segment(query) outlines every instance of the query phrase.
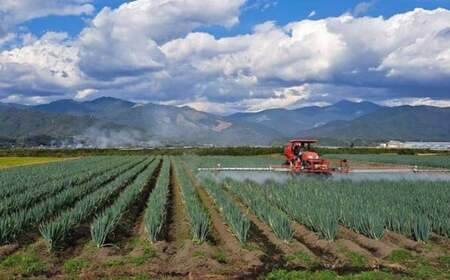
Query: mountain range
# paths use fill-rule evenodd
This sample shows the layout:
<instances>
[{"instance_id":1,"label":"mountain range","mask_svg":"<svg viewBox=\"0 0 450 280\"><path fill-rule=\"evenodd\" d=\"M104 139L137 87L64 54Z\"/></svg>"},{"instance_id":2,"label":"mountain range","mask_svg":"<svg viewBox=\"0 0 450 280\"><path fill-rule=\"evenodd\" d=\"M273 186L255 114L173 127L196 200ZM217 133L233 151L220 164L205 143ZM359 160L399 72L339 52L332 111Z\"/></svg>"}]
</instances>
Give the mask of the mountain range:
<instances>
[{"instance_id":1,"label":"mountain range","mask_svg":"<svg viewBox=\"0 0 450 280\"><path fill-rule=\"evenodd\" d=\"M411 106L385 107L369 102L353 102L344 100L332 105L322 107L314 106L295 109L272 109L254 113L238 113L227 116L220 116L196 110L186 106L181 107L153 104L142 104L109 97L103 97L90 101L80 102L72 100L60 100L46 104L31 106L0 103L0 145L6 146L17 145L33 146L40 145L108 147L127 146L201 145L235 146L244 145L270 145L285 142L288 138L299 137L316 137L326 142L345 143L363 141L368 143L393 139L402 140L445 141L450 139L450 108L440 108L428 106Z\"/></svg>"}]
</instances>

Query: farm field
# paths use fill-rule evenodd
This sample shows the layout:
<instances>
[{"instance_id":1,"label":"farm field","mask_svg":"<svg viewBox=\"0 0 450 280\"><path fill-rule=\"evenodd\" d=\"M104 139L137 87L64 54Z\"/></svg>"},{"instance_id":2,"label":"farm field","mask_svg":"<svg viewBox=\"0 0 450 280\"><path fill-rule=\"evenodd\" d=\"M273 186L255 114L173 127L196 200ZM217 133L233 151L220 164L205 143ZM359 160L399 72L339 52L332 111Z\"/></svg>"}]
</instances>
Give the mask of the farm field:
<instances>
[{"instance_id":1,"label":"farm field","mask_svg":"<svg viewBox=\"0 0 450 280\"><path fill-rule=\"evenodd\" d=\"M64 160L63 158L51 157L0 157L0 169L6 168L13 167L28 165L39 164L53 162Z\"/></svg>"},{"instance_id":2,"label":"farm field","mask_svg":"<svg viewBox=\"0 0 450 280\"><path fill-rule=\"evenodd\" d=\"M357 162L385 163L391 164L402 165L409 165L413 166L416 165L422 167L446 168L450 169L450 156L440 155L406 155L384 154L334 154L336 155L330 154L325 157L332 159L346 159L350 161Z\"/></svg>"},{"instance_id":3,"label":"farm field","mask_svg":"<svg viewBox=\"0 0 450 280\"><path fill-rule=\"evenodd\" d=\"M450 279L450 184L445 181L358 181L303 177L290 178L282 182L270 181L263 182L247 181L219 177L214 174L197 174L197 167L232 166L264 166L281 163L282 158L278 156L254 156L242 157L220 156L98 156L32 166L12 168L0 171L0 279L36 278L41 279L294 279ZM407 164L400 156L398 164Z\"/></svg>"}]
</instances>

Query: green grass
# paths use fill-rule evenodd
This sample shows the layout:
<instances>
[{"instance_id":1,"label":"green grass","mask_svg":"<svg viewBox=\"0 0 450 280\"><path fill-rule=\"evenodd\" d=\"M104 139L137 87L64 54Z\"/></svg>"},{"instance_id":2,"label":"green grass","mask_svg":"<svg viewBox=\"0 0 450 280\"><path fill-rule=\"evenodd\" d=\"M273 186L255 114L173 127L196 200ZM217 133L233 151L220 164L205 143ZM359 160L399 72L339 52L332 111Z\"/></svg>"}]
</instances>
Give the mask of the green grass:
<instances>
[{"instance_id":1,"label":"green grass","mask_svg":"<svg viewBox=\"0 0 450 280\"><path fill-rule=\"evenodd\" d=\"M206 257L206 253L202 251L197 251L193 252L193 257Z\"/></svg>"},{"instance_id":2,"label":"green grass","mask_svg":"<svg viewBox=\"0 0 450 280\"><path fill-rule=\"evenodd\" d=\"M442 256L438 258L438 260L440 264L442 267L450 272L450 255L444 255L446 256Z\"/></svg>"},{"instance_id":3,"label":"green grass","mask_svg":"<svg viewBox=\"0 0 450 280\"><path fill-rule=\"evenodd\" d=\"M404 263L409 261L413 259L413 257L410 252L407 251L402 249L398 249L400 250L396 250L392 251L388 258L390 261L400 263Z\"/></svg>"},{"instance_id":4,"label":"green grass","mask_svg":"<svg viewBox=\"0 0 450 280\"><path fill-rule=\"evenodd\" d=\"M6 270L13 274L26 275L36 275L44 272L48 269L46 264L40 260L40 258L34 253L29 254L18 254L9 256L3 260L0 264L0 271Z\"/></svg>"},{"instance_id":5,"label":"green grass","mask_svg":"<svg viewBox=\"0 0 450 280\"><path fill-rule=\"evenodd\" d=\"M64 267L64 271L69 274L75 274L80 272L83 268L87 268L90 264L90 263L88 260L84 259L70 259L65 262L63 266Z\"/></svg>"},{"instance_id":6,"label":"green grass","mask_svg":"<svg viewBox=\"0 0 450 280\"><path fill-rule=\"evenodd\" d=\"M102 266L109 267L117 267L121 266L125 264L125 261L122 259L111 259L113 260L108 260L102 264L104 265Z\"/></svg>"},{"instance_id":7,"label":"green grass","mask_svg":"<svg viewBox=\"0 0 450 280\"><path fill-rule=\"evenodd\" d=\"M364 272L357 274L341 276L332 271L320 271L316 272L300 271L293 271L280 270L269 273L264 279L267 280L298 280L302 279L313 280L331 280L335 279L350 280L396 280L411 279L404 276L397 275L388 273L389 272L378 271Z\"/></svg>"},{"instance_id":8,"label":"green grass","mask_svg":"<svg viewBox=\"0 0 450 280\"><path fill-rule=\"evenodd\" d=\"M287 261L299 261L309 266L313 264L314 262L309 255L304 252L300 251L298 251L291 255L286 256L283 258Z\"/></svg>"},{"instance_id":9,"label":"green grass","mask_svg":"<svg viewBox=\"0 0 450 280\"><path fill-rule=\"evenodd\" d=\"M50 157L0 157L0 169L27 165L40 164L59 161L64 160L64 158Z\"/></svg>"},{"instance_id":10,"label":"green grass","mask_svg":"<svg viewBox=\"0 0 450 280\"><path fill-rule=\"evenodd\" d=\"M349 252L345 253L345 254L348 259L353 267L365 267L367 264L367 259L365 256L355 252Z\"/></svg>"},{"instance_id":11,"label":"green grass","mask_svg":"<svg viewBox=\"0 0 450 280\"><path fill-rule=\"evenodd\" d=\"M139 256L135 256L130 259L130 263L131 263L136 266L138 266L142 265L148 261L149 260L156 256L156 252L150 243L151 242L145 241L141 241L141 244L143 248L143 254Z\"/></svg>"},{"instance_id":12,"label":"green grass","mask_svg":"<svg viewBox=\"0 0 450 280\"><path fill-rule=\"evenodd\" d=\"M228 261L227 257L224 251L220 250L218 250L218 251L214 253L212 257L220 263L227 263Z\"/></svg>"}]
</instances>

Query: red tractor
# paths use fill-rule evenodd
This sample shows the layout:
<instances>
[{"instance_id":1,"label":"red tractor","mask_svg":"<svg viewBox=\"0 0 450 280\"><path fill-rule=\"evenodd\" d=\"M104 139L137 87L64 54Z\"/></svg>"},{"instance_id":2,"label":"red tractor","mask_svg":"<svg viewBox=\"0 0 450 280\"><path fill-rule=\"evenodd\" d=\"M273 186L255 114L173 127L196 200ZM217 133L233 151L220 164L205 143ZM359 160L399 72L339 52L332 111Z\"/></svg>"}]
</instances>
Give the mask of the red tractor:
<instances>
[{"instance_id":1,"label":"red tractor","mask_svg":"<svg viewBox=\"0 0 450 280\"><path fill-rule=\"evenodd\" d=\"M330 174L335 170L330 167L330 163L328 160L321 158L317 152L310 146L318 141L312 140L295 139L288 142L284 149L284 154L287 160L283 167L289 168L292 172L297 173L309 173Z\"/></svg>"},{"instance_id":2,"label":"red tractor","mask_svg":"<svg viewBox=\"0 0 450 280\"><path fill-rule=\"evenodd\" d=\"M288 142L284 149L284 154L286 158L286 162L281 165L272 165L268 167L222 167L219 163L216 167L198 168L199 171L212 171L216 172L223 171L232 172L230 171L250 172L254 171L261 172L282 172L294 174L302 174L306 173L330 175L334 172L345 173L349 173L349 167L346 160L341 160L339 168L331 168L329 161L320 157L318 153L312 149L311 145L317 142L316 140L309 140L295 139Z\"/></svg>"}]
</instances>

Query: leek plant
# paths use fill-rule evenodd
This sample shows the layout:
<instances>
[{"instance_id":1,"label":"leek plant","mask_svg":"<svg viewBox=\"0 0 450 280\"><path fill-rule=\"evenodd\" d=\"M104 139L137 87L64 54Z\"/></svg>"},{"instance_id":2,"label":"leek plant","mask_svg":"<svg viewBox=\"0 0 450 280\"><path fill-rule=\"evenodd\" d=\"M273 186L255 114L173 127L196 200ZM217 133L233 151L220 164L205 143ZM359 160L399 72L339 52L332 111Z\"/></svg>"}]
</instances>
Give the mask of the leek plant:
<instances>
[{"instance_id":1,"label":"leek plant","mask_svg":"<svg viewBox=\"0 0 450 280\"><path fill-rule=\"evenodd\" d=\"M112 233L117 226L123 216L132 204L148 185L160 160L154 160L143 172L139 174L133 182L125 188L114 203L100 214L91 224L91 238L98 248L104 246L108 236Z\"/></svg>"},{"instance_id":2,"label":"leek plant","mask_svg":"<svg viewBox=\"0 0 450 280\"><path fill-rule=\"evenodd\" d=\"M209 233L210 221L209 217L206 211L199 198L194 186L191 181L188 175L184 169L179 163L174 163L176 177L178 182L181 189L181 193L184 201L185 208L187 212L191 227L191 232L193 236L194 241L201 242L205 241Z\"/></svg>"},{"instance_id":3,"label":"leek plant","mask_svg":"<svg viewBox=\"0 0 450 280\"><path fill-rule=\"evenodd\" d=\"M166 219L168 202L169 191L170 173L170 161L168 158L164 158L160 173L154 189L151 194L148 200L146 210L144 216L144 221L149 240L153 242L157 241L160 236L162 230Z\"/></svg>"},{"instance_id":4,"label":"leek plant","mask_svg":"<svg viewBox=\"0 0 450 280\"><path fill-rule=\"evenodd\" d=\"M230 227L234 234L241 243L246 243L250 227L250 222L246 216L242 213L240 209L228 194L222 189L221 185L217 183L213 180L208 178L204 180L202 184L208 193L213 199L214 202L224 218ZM273 221L272 224L276 224L276 221Z\"/></svg>"},{"instance_id":5,"label":"leek plant","mask_svg":"<svg viewBox=\"0 0 450 280\"><path fill-rule=\"evenodd\" d=\"M61 213L58 217L47 223L40 225L39 230L49 249L53 249L58 246L59 246L75 227L92 216L95 212L103 207L134 179L137 175L143 171L150 162L146 160L120 175L115 179L106 185L80 200L70 209Z\"/></svg>"}]
</instances>

